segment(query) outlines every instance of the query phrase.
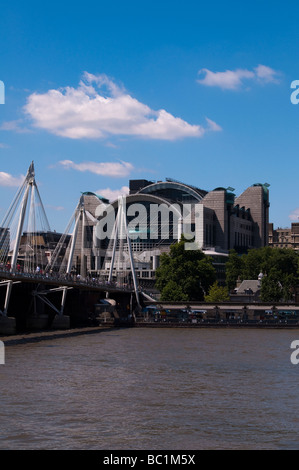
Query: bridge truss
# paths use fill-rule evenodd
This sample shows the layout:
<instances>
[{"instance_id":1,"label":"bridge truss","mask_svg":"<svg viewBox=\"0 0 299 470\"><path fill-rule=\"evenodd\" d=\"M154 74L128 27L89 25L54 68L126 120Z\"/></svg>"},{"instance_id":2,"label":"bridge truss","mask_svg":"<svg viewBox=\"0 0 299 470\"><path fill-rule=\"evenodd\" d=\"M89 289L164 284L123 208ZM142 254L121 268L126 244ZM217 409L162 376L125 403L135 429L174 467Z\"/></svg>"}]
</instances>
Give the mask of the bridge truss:
<instances>
[{"instance_id":1,"label":"bridge truss","mask_svg":"<svg viewBox=\"0 0 299 470\"><path fill-rule=\"evenodd\" d=\"M49 223L36 182L34 165L32 161L22 184L16 194L2 222L0 229L0 280L0 286L6 287L4 306L0 313L3 317L7 315L13 284L15 283L32 281L38 284L37 288L32 292L34 299L38 298L55 310L58 315L63 316L66 299L67 291L75 287L95 289L106 292L106 297L109 297L109 292L116 292L121 291L132 292L132 288L113 285L110 274L108 282L104 282L100 279L95 280L85 277L86 271L83 261L86 236L93 237L89 222L91 215L85 208L83 194L81 197L64 232L57 241L55 248L47 259L47 252L40 246L43 242L42 236L52 234ZM58 290L62 291L61 304L59 308L53 305L47 295ZM126 225L123 211L119 210L115 227L116 233L125 229ZM77 250L81 245L81 273L74 272L74 259L75 249ZM137 303L139 305L139 291L135 274L133 257L131 253L131 266ZM45 289L45 285L51 283L55 285ZM127 242L131 244L127 233Z\"/></svg>"}]
</instances>

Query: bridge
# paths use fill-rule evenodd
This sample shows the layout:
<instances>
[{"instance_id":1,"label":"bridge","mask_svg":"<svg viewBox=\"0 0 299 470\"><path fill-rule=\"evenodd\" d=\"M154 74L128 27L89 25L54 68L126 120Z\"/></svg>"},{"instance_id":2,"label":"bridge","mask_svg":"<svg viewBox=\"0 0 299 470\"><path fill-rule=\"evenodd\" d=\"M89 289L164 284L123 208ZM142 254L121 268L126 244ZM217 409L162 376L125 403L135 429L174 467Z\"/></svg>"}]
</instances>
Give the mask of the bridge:
<instances>
[{"instance_id":1,"label":"bridge","mask_svg":"<svg viewBox=\"0 0 299 470\"><path fill-rule=\"evenodd\" d=\"M3 307L0 306L0 333L15 333L15 318L9 314L12 294L17 285L30 285L34 308L33 314L37 319L36 300L45 304L55 312L56 325L60 328L69 328L69 316L64 315L65 305L68 291L76 289L82 292L102 294L107 300L111 296L134 296L135 305L140 308L140 290L135 273L133 256L130 247L130 241L127 231L126 233L131 265L131 284L122 285L113 281L112 275L115 259L115 247L113 251L113 257L108 278L105 280L98 277L84 276L74 271L74 257L75 247L78 242L78 234L81 233L81 242L83 250L84 237L83 232L84 223L89 215L84 208L84 199L82 194L66 229L61 235L54 250L45 263L45 253L41 253L40 242L40 233L52 233L37 185L35 175L34 163L31 162L25 178L16 194L2 222L0 229L0 287L6 290L3 299ZM124 212L121 205L115 224L115 236L124 223ZM52 293L61 293L59 305L50 299Z\"/></svg>"}]
</instances>

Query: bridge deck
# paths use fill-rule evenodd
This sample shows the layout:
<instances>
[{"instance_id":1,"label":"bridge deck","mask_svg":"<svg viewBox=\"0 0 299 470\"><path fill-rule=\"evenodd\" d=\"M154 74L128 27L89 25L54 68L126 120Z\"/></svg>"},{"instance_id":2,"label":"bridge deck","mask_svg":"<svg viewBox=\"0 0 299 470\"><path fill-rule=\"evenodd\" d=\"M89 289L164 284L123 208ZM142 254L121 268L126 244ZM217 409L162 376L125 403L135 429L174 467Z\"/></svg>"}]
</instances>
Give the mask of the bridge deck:
<instances>
[{"instance_id":1,"label":"bridge deck","mask_svg":"<svg viewBox=\"0 0 299 470\"><path fill-rule=\"evenodd\" d=\"M134 290L133 286L118 286L114 283L109 283L103 280L95 279L77 279L69 275L49 274L27 273L16 272L15 274L8 271L0 271L0 285L6 281L36 283L55 286L68 287L72 287L78 289L111 292L133 292Z\"/></svg>"}]
</instances>

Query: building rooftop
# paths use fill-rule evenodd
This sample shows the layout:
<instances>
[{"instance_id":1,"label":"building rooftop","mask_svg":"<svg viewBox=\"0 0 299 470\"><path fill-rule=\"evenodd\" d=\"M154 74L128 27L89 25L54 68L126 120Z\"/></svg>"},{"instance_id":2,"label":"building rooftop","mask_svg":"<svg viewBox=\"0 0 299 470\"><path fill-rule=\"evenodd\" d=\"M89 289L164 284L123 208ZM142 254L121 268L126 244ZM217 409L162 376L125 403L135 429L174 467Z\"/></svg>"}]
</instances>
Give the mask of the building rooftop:
<instances>
[{"instance_id":1,"label":"building rooftop","mask_svg":"<svg viewBox=\"0 0 299 470\"><path fill-rule=\"evenodd\" d=\"M251 290L254 295L259 289L260 291L260 280L244 280L236 290L236 293L239 294L246 293L244 294L249 294Z\"/></svg>"}]
</instances>

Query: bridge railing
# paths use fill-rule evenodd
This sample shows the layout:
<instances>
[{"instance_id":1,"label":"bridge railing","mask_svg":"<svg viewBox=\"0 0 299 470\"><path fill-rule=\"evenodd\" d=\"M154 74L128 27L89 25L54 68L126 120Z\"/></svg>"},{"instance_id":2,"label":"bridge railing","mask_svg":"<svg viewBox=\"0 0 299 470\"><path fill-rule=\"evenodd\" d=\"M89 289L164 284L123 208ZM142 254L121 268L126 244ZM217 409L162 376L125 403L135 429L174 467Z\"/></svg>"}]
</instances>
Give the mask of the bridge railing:
<instances>
[{"instance_id":1,"label":"bridge railing","mask_svg":"<svg viewBox=\"0 0 299 470\"><path fill-rule=\"evenodd\" d=\"M128 284L122 285L116 282L110 281L110 282L100 278L94 277L88 277L84 278L79 275L55 272L44 273L42 272L25 272L17 269L13 271L6 267L0 266L0 277L3 279L24 279L41 282L53 281L58 284L63 285L69 285L80 286L78 285L103 288L111 288L123 291L132 291L133 285Z\"/></svg>"}]
</instances>

